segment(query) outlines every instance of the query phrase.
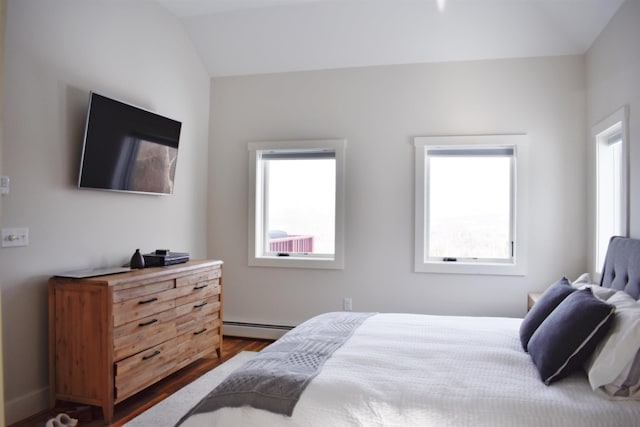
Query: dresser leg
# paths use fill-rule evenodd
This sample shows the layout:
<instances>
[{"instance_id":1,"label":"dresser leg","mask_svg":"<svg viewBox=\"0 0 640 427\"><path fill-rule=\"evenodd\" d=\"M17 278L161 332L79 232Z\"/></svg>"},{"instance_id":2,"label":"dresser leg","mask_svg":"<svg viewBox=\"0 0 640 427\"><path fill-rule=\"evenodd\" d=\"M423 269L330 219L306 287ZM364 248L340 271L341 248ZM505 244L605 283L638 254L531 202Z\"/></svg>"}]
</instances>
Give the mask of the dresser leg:
<instances>
[{"instance_id":1,"label":"dresser leg","mask_svg":"<svg viewBox=\"0 0 640 427\"><path fill-rule=\"evenodd\" d=\"M111 423L113 419L114 409L114 405L108 403L102 406L102 407L104 418L106 424L111 424Z\"/></svg>"}]
</instances>

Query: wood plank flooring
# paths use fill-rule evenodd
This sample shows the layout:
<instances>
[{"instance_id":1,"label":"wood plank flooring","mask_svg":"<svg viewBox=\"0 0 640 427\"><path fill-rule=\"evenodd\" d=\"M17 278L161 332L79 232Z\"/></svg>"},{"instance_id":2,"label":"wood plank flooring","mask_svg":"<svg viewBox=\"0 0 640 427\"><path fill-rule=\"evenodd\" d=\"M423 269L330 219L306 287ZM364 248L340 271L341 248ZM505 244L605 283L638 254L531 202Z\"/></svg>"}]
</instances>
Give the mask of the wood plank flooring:
<instances>
[{"instance_id":1,"label":"wood plank flooring","mask_svg":"<svg viewBox=\"0 0 640 427\"><path fill-rule=\"evenodd\" d=\"M215 356L197 361L132 397L116 405L113 423L108 424L109 427L119 427L133 418L177 391L217 366L226 361L241 351L260 351L273 341L261 340L224 336L223 341L223 351L221 360ZM83 405L65 404L60 404L57 408L36 414L8 427L44 427L47 420L60 412L65 412L80 420L79 426L86 427L103 427L107 425L102 418L102 409L89 407Z\"/></svg>"}]
</instances>

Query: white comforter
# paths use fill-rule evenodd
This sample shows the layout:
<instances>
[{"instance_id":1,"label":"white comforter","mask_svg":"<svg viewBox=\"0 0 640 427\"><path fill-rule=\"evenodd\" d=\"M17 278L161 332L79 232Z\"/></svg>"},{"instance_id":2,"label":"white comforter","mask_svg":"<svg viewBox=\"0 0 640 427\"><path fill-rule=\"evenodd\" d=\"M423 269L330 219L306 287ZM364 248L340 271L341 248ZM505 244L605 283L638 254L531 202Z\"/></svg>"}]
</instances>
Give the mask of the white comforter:
<instances>
[{"instance_id":1,"label":"white comforter","mask_svg":"<svg viewBox=\"0 0 640 427\"><path fill-rule=\"evenodd\" d=\"M369 318L359 327L350 340L334 353L304 392L291 418L247 407L222 409L211 413L194 415L184 423L183 427L289 427L382 426L386 427L475 426L499 427L542 426L546 427L589 426L640 426L640 402L616 402L607 400L591 390L584 373L580 372L549 386L543 385L529 356L522 350L518 336L521 319L436 316L401 314L378 314Z\"/></svg>"}]
</instances>

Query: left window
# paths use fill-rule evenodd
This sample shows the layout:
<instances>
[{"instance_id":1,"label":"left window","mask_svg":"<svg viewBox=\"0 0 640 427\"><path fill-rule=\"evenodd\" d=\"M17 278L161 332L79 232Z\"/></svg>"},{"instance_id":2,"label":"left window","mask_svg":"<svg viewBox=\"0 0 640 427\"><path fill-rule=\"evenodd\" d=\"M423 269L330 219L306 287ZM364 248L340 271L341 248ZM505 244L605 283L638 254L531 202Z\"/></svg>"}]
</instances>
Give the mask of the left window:
<instances>
[{"instance_id":1,"label":"left window","mask_svg":"<svg viewBox=\"0 0 640 427\"><path fill-rule=\"evenodd\" d=\"M339 269L344 266L344 174L346 141L342 139L325 140L277 141L249 143L250 165L249 237L249 265L262 266Z\"/></svg>"}]
</instances>

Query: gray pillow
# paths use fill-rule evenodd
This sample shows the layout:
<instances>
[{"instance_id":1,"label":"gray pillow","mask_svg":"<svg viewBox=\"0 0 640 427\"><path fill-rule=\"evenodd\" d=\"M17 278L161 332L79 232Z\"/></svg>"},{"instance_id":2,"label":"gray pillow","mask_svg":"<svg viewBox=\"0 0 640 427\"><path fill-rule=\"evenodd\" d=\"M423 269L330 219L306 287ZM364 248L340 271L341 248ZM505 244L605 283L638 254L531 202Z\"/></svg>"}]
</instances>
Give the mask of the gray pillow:
<instances>
[{"instance_id":1,"label":"gray pillow","mask_svg":"<svg viewBox=\"0 0 640 427\"><path fill-rule=\"evenodd\" d=\"M529 353L544 383L548 385L564 377L581 366L594 350L597 345L605 336L613 319L615 307L604 302L593 296L591 289L583 289L575 292L565 298L542 323L537 329L529 341L528 346Z\"/></svg>"},{"instance_id":2,"label":"gray pillow","mask_svg":"<svg viewBox=\"0 0 640 427\"><path fill-rule=\"evenodd\" d=\"M519 330L521 343L524 350L528 352L528 345L529 341L536 330L547 317L568 295L576 291L567 278L563 277L555 283L550 286L541 296L524 318Z\"/></svg>"}]
</instances>

